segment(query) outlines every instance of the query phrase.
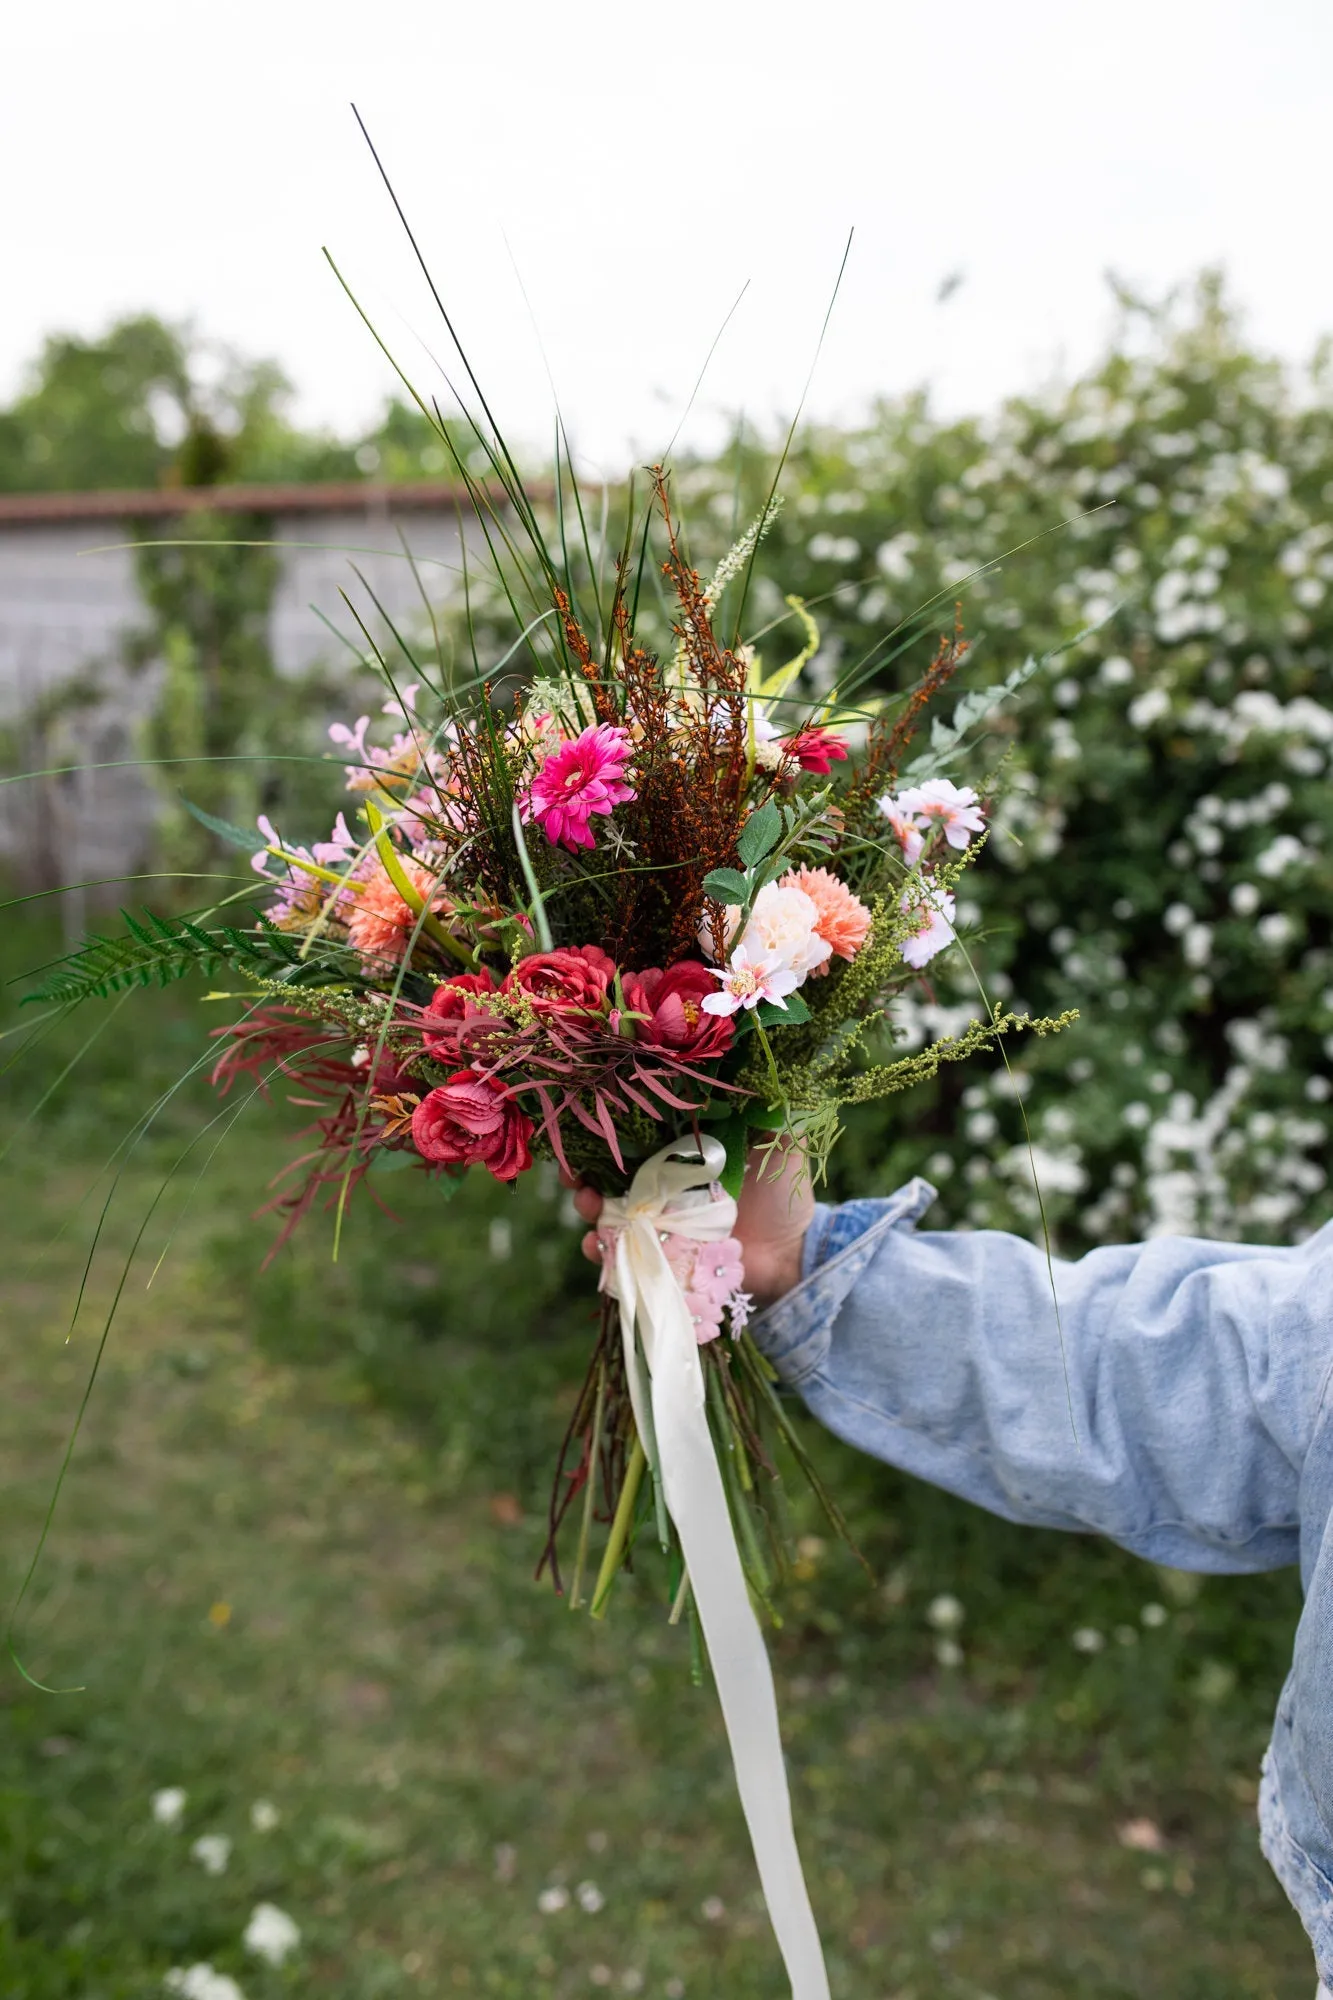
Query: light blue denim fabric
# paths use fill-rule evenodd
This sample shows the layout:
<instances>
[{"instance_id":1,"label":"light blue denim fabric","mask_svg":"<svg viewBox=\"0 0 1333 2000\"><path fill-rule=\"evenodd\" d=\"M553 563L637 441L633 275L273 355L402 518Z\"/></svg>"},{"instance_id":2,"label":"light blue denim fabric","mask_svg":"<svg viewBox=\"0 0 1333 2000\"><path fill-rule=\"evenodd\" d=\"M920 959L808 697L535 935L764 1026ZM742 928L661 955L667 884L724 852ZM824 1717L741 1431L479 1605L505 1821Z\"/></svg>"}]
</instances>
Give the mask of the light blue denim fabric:
<instances>
[{"instance_id":1,"label":"light blue denim fabric","mask_svg":"<svg viewBox=\"0 0 1333 2000\"><path fill-rule=\"evenodd\" d=\"M1333 1419L1333 1223L1298 1248L1273 1249L1174 1237L1097 1250L1075 1263L1054 1264L1059 1325L1044 1252L1005 1233L917 1231L936 1191L919 1179L889 1198L819 1208L805 1241L802 1283L752 1325L757 1342L817 1417L849 1443L1016 1522L1104 1535L1154 1562L1217 1574L1299 1565L1306 1599L1260 1782L1260 1844L1311 1935L1321 1980L1333 1988Z\"/></svg>"}]
</instances>

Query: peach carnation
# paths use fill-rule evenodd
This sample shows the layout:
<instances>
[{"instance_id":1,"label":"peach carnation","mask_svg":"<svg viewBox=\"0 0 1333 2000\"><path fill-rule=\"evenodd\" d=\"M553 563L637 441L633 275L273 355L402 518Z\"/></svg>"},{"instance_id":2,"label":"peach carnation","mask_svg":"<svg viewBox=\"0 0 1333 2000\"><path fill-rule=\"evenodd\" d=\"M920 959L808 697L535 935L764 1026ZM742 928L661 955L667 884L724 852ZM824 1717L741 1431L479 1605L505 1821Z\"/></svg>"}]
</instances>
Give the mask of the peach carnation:
<instances>
[{"instance_id":1,"label":"peach carnation","mask_svg":"<svg viewBox=\"0 0 1333 2000\"><path fill-rule=\"evenodd\" d=\"M781 877L781 887L801 889L816 908L815 931L831 948L832 954L850 961L864 944L870 928L870 911L833 873L823 868L803 866ZM823 976L828 970L828 961L814 968L814 976Z\"/></svg>"},{"instance_id":2,"label":"peach carnation","mask_svg":"<svg viewBox=\"0 0 1333 2000\"><path fill-rule=\"evenodd\" d=\"M417 922L417 915L404 901L377 856L369 868L357 877L365 884L360 892L349 896L346 920L351 944L368 959L395 963L401 959ZM449 908L448 900L439 894L435 876L418 862L403 855L399 862L408 880L435 913Z\"/></svg>"}]
</instances>

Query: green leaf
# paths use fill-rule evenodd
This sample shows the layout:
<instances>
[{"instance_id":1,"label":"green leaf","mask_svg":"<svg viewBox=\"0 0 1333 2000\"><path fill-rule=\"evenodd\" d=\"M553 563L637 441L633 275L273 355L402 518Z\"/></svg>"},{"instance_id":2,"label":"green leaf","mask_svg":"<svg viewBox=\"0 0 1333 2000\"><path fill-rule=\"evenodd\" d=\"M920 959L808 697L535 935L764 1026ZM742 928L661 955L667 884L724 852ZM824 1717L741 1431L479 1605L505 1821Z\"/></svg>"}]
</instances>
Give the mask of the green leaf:
<instances>
[{"instance_id":1,"label":"green leaf","mask_svg":"<svg viewBox=\"0 0 1333 2000\"><path fill-rule=\"evenodd\" d=\"M786 1130L787 1125L787 1115L783 1110L765 1106L757 1100L753 1100L747 1107L745 1113L745 1122L750 1129L771 1132Z\"/></svg>"},{"instance_id":2,"label":"green leaf","mask_svg":"<svg viewBox=\"0 0 1333 2000\"><path fill-rule=\"evenodd\" d=\"M724 1191L736 1199L740 1194L748 1151L747 1122L744 1114L736 1114L726 1120L713 1134L725 1146L726 1162L719 1179Z\"/></svg>"},{"instance_id":3,"label":"green leaf","mask_svg":"<svg viewBox=\"0 0 1333 2000\"><path fill-rule=\"evenodd\" d=\"M247 852L254 853L265 844L263 836L255 829L245 829L209 813L181 793L180 798L187 811L200 823L225 843Z\"/></svg>"},{"instance_id":4,"label":"green leaf","mask_svg":"<svg viewBox=\"0 0 1333 2000\"><path fill-rule=\"evenodd\" d=\"M750 893L750 886L745 877L736 870L722 868L710 872L703 883L705 893L720 903L747 905Z\"/></svg>"},{"instance_id":5,"label":"green leaf","mask_svg":"<svg viewBox=\"0 0 1333 2000\"><path fill-rule=\"evenodd\" d=\"M809 1009L798 992L788 995L784 1007L772 1002L761 1002L755 1010L756 1016L764 1027L792 1026L807 1023L811 1018Z\"/></svg>"},{"instance_id":6,"label":"green leaf","mask_svg":"<svg viewBox=\"0 0 1333 2000\"><path fill-rule=\"evenodd\" d=\"M377 1178L396 1173L421 1165L421 1157L415 1150L390 1148L381 1146L376 1148L369 1165L368 1172Z\"/></svg>"},{"instance_id":7,"label":"green leaf","mask_svg":"<svg viewBox=\"0 0 1333 2000\"><path fill-rule=\"evenodd\" d=\"M740 834L738 842L738 850L745 867L752 867L775 846L783 830L782 814L776 804L770 799L765 801L750 816Z\"/></svg>"},{"instance_id":8,"label":"green leaf","mask_svg":"<svg viewBox=\"0 0 1333 2000\"><path fill-rule=\"evenodd\" d=\"M303 958L300 940L284 933L257 911L254 929L243 931L228 925L209 930L184 918L171 920L146 911L142 922L122 910L127 934L119 937L89 936L81 948L47 968L46 980L24 1001L68 1004L152 984L164 986L194 971L212 977L222 968L285 981L294 987L357 984L361 970L354 954L334 944Z\"/></svg>"}]
</instances>

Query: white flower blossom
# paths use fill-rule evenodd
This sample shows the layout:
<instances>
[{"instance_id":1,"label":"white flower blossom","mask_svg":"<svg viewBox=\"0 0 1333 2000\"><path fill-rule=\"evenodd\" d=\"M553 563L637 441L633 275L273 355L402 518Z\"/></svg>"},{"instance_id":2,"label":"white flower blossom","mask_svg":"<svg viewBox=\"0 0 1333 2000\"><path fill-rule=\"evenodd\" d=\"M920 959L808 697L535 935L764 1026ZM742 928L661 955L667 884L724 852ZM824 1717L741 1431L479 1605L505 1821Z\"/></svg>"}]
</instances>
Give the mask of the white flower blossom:
<instances>
[{"instance_id":1,"label":"white flower blossom","mask_svg":"<svg viewBox=\"0 0 1333 2000\"><path fill-rule=\"evenodd\" d=\"M289 1954L299 1945L301 1938L300 1928L288 1914L272 1903L262 1902L255 1906L243 1935L243 1943L248 1952L275 1967L280 1967Z\"/></svg>"},{"instance_id":2,"label":"white flower blossom","mask_svg":"<svg viewBox=\"0 0 1333 2000\"><path fill-rule=\"evenodd\" d=\"M173 1968L164 1975L163 1985L169 1993L181 1996L181 2000L244 2000L244 1994L237 1982L227 1975L216 1971L209 1962L199 1962L187 1968Z\"/></svg>"},{"instance_id":3,"label":"white flower blossom","mask_svg":"<svg viewBox=\"0 0 1333 2000\"><path fill-rule=\"evenodd\" d=\"M172 1829L180 1824L187 1801L188 1794L182 1787L173 1786L160 1789L153 1793L151 1801L152 1816L155 1822Z\"/></svg>"},{"instance_id":4,"label":"white flower blossom","mask_svg":"<svg viewBox=\"0 0 1333 2000\"><path fill-rule=\"evenodd\" d=\"M227 1870L233 1844L229 1837L221 1834L204 1834L191 1843L190 1854L210 1875L219 1876Z\"/></svg>"}]
</instances>

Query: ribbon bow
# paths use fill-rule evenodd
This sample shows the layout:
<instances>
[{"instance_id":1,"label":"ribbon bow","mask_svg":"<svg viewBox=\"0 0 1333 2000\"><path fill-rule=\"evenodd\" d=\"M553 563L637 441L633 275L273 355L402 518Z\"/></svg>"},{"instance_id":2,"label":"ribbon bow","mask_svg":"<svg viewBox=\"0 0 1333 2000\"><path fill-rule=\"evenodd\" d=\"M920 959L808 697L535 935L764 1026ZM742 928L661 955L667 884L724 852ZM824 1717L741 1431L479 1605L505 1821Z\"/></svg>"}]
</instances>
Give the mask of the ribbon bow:
<instances>
[{"instance_id":1,"label":"ribbon bow","mask_svg":"<svg viewBox=\"0 0 1333 2000\"><path fill-rule=\"evenodd\" d=\"M614 1256L604 1264L602 1284L620 1303L628 1383L640 1439L647 1453L655 1444L657 1475L681 1544L727 1729L739 1791L774 1932L791 1982L792 2000L830 2000L827 1972L797 1850L770 1663L748 1590L707 1419L703 1371L691 1316L662 1244L672 1235L707 1243L729 1237L736 1219L736 1202L712 1186L725 1164L725 1150L716 1139L685 1137L663 1148L640 1166L626 1195L605 1201L600 1226L614 1235ZM644 1384L637 1354L641 1345L651 1389ZM650 1394L651 1424L643 1420Z\"/></svg>"}]
</instances>

